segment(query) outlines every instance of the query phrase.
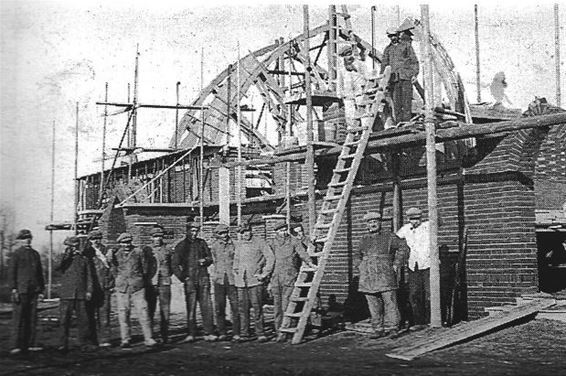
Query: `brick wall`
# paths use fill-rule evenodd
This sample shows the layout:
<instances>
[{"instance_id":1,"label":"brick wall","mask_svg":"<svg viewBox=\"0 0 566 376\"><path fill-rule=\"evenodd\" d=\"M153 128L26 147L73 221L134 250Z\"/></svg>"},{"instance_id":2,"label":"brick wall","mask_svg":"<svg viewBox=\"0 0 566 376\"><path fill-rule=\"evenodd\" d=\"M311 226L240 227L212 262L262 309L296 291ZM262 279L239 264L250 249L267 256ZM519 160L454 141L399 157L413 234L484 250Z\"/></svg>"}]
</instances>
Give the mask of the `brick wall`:
<instances>
[{"instance_id":1,"label":"brick wall","mask_svg":"<svg viewBox=\"0 0 566 376\"><path fill-rule=\"evenodd\" d=\"M535 196L537 209L561 209L566 201L566 124L551 127L547 136L544 140L540 148L540 152L536 158L535 175Z\"/></svg>"}]
</instances>

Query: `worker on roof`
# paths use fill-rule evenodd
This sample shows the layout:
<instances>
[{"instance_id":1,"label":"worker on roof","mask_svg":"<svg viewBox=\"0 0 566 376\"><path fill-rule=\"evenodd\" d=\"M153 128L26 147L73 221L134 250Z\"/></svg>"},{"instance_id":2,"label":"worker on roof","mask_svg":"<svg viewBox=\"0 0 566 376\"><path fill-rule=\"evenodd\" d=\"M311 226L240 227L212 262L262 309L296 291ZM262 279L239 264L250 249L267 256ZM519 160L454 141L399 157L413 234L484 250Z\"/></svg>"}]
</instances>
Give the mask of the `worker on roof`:
<instances>
[{"instance_id":1,"label":"worker on roof","mask_svg":"<svg viewBox=\"0 0 566 376\"><path fill-rule=\"evenodd\" d=\"M399 328L400 316L397 301L398 280L397 275L403 262L406 249L405 243L394 234L388 231L382 231L381 214L374 212L369 212L364 215L363 219L367 226L368 233L363 236L356 251L353 256L355 269L359 274L359 286L357 290L365 294L371 316L372 327L374 331L373 336L377 338L387 335L396 334Z\"/></svg>"},{"instance_id":2,"label":"worker on roof","mask_svg":"<svg viewBox=\"0 0 566 376\"><path fill-rule=\"evenodd\" d=\"M381 67L381 74L387 66L391 66L391 78L389 84L389 90L393 99L394 117L396 123L408 121L412 118L412 97L413 91L412 84L416 81L419 70L419 63L414 50L411 44L414 26L412 23L405 22L397 29L388 29L387 34L391 41L384 51Z\"/></svg>"},{"instance_id":3,"label":"worker on roof","mask_svg":"<svg viewBox=\"0 0 566 376\"><path fill-rule=\"evenodd\" d=\"M369 76L364 62L354 56L354 48L350 45L345 45L339 52L339 56L343 57L343 69L339 70L337 89L337 95L343 100L346 120L346 124L348 129L359 127L359 120L365 111L364 100L364 95Z\"/></svg>"}]
</instances>

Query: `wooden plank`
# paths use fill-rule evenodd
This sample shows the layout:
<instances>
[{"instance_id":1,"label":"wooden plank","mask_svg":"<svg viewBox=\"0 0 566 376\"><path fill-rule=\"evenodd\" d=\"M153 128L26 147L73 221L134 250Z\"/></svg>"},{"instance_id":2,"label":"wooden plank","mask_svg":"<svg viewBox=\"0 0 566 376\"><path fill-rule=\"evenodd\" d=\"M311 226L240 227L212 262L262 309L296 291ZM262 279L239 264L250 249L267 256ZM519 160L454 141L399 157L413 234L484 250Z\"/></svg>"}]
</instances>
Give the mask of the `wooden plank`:
<instances>
[{"instance_id":1,"label":"wooden plank","mask_svg":"<svg viewBox=\"0 0 566 376\"><path fill-rule=\"evenodd\" d=\"M554 299L534 299L533 301L517 306L509 311L497 313L490 316L451 328L436 333L414 342L411 345L394 349L385 355L391 358L400 359L409 361L426 353L446 347L453 344L467 340L515 321L533 314L557 304Z\"/></svg>"}]
</instances>

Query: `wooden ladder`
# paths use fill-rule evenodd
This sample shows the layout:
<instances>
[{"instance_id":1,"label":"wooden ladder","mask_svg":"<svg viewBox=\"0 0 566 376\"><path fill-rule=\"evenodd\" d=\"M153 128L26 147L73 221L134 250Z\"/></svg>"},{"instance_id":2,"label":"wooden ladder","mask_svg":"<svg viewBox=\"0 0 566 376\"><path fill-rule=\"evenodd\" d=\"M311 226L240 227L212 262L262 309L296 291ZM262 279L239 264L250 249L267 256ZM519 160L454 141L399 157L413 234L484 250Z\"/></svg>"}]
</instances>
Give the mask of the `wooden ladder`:
<instances>
[{"instance_id":1,"label":"wooden ladder","mask_svg":"<svg viewBox=\"0 0 566 376\"><path fill-rule=\"evenodd\" d=\"M308 253L318 268L312 268L303 263L301 267L293 291L279 330L279 337L293 334L292 343L297 344L301 342L311 311L316 300L318 289L322 279L327 261L345 209L347 204L354 181L371 133L374 116L361 117L362 126L353 129L349 129L330 182L324 199L318 214L313 234L316 239L314 243L309 246Z\"/></svg>"}]
</instances>

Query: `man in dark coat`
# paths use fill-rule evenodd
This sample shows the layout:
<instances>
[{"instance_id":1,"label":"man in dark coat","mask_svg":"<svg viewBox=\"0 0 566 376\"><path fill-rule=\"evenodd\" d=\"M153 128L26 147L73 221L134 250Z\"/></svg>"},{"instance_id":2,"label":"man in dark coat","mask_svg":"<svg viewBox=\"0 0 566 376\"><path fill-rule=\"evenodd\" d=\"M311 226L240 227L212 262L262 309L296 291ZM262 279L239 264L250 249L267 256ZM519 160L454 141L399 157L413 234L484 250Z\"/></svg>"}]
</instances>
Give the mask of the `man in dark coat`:
<instances>
[{"instance_id":1,"label":"man in dark coat","mask_svg":"<svg viewBox=\"0 0 566 376\"><path fill-rule=\"evenodd\" d=\"M73 236L66 239L64 243L67 247L58 270L62 272L61 286L59 291L60 301L60 338L61 344L58 350L63 351L68 351L68 343L69 331L71 324L72 313L75 312L77 318L78 336L78 342L85 350L89 345L93 345L92 338L89 328L89 322L86 307L86 302L91 300L94 285L92 268L87 257L81 253L79 238Z\"/></svg>"},{"instance_id":2,"label":"man in dark coat","mask_svg":"<svg viewBox=\"0 0 566 376\"><path fill-rule=\"evenodd\" d=\"M381 232L381 214L369 212L364 217L369 233L363 236L354 257L354 268L359 271L360 280L358 290L365 294L371 316L372 326L376 337L395 333L398 329L400 318L397 302L397 294L398 284L396 275L403 263L405 249L404 242L394 234L389 232Z\"/></svg>"},{"instance_id":3,"label":"man in dark coat","mask_svg":"<svg viewBox=\"0 0 566 376\"><path fill-rule=\"evenodd\" d=\"M148 307L145 295L145 283L148 273L148 261L143 251L132 244L133 237L128 233L122 233L117 240L120 245L118 249L112 253L110 264L116 280L115 287L117 295L118 317L120 326L121 344L121 348L129 348L131 339L130 312L132 303L136 311L138 320L142 329L145 345L149 347L154 347L157 343L152 337L152 332L148 312Z\"/></svg>"},{"instance_id":4,"label":"man in dark coat","mask_svg":"<svg viewBox=\"0 0 566 376\"><path fill-rule=\"evenodd\" d=\"M95 332L100 347L106 347L110 346L110 340L112 335L110 315L111 313L111 298L115 283L114 277L111 272L109 262L110 254L108 249L102 242L102 232L95 230L88 235L89 242L88 249L85 253L90 256L94 270L94 284L93 297L87 304L91 318L94 322L93 328Z\"/></svg>"},{"instance_id":5,"label":"man in dark coat","mask_svg":"<svg viewBox=\"0 0 566 376\"><path fill-rule=\"evenodd\" d=\"M231 310L233 336L239 336L240 330L240 326L237 289L235 285L233 268L235 248L234 243L229 233L229 227L224 224L219 224L215 230L215 238L211 243L210 249L213 259L213 274L215 309L217 327L219 336L219 340L226 340L227 334L225 321L226 299L228 298Z\"/></svg>"},{"instance_id":6,"label":"man in dark coat","mask_svg":"<svg viewBox=\"0 0 566 376\"><path fill-rule=\"evenodd\" d=\"M172 257L172 251L170 247L163 242L164 232L161 228L154 228L151 233L152 237L151 255L155 268L155 272L149 276L151 279L147 289L147 296L150 320L153 328L153 319L157 304L157 300L159 300L160 330L162 343L168 343L168 332L170 312L171 295Z\"/></svg>"},{"instance_id":7,"label":"man in dark coat","mask_svg":"<svg viewBox=\"0 0 566 376\"><path fill-rule=\"evenodd\" d=\"M13 306L11 346L12 346L10 353L15 354L25 351L35 346L37 315L37 301L43 299L44 281L42 268L39 253L31 247L32 235L29 230L25 229L19 232L16 238L21 245L15 250L11 259L10 269L10 274L11 294Z\"/></svg>"},{"instance_id":8,"label":"man in dark coat","mask_svg":"<svg viewBox=\"0 0 566 376\"><path fill-rule=\"evenodd\" d=\"M218 337L213 334L213 312L210 291L210 277L207 268L213 261L210 250L206 242L202 239L197 237L199 230L198 224L190 221L187 225L188 234L182 241L177 244L174 250L172 265L174 274L180 281L184 283L187 314L188 335L185 339L186 342L194 342L197 330L196 319L196 305L198 301L200 307L205 335L204 339L208 341L216 341Z\"/></svg>"}]
</instances>

